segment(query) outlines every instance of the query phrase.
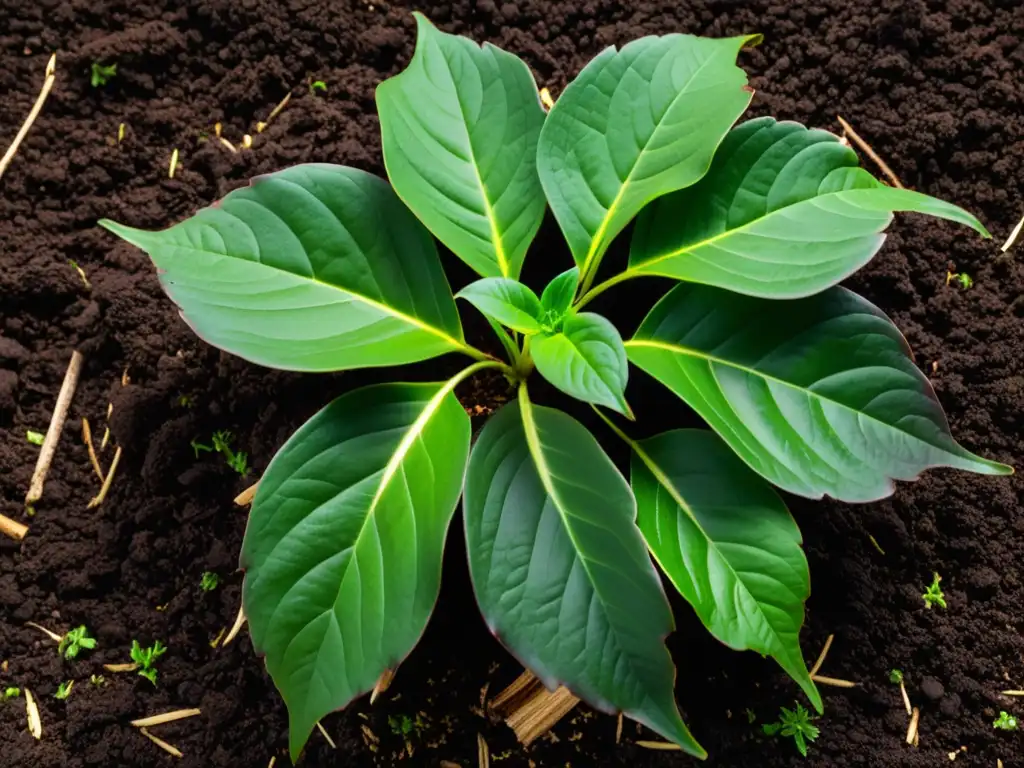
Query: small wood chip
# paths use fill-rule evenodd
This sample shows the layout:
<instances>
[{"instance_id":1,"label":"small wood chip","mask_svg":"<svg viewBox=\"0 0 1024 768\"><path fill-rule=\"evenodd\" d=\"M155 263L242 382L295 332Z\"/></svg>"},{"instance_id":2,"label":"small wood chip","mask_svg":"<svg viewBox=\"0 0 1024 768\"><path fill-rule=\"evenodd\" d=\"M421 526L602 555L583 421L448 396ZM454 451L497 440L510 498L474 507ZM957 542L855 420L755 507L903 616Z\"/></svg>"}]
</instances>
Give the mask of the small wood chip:
<instances>
[{"instance_id":1,"label":"small wood chip","mask_svg":"<svg viewBox=\"0 0 1024 768\"><path fill-rule=\"evenodd\" d=\"M623 729L623 725L624 717L622 712L620 712L617 717L617 721L615 737L615 743L617 744L621 743L621 738Z\"/></svg>"},{"instance_id":2,"label":"small wood chip","mask_svg":"<svg viewBox=\"0 0 1024 768\"><path fill-rule=\"evenodd\" d=\"M91 509L99 506L105 499L110 488L122 454L122 449L119 445L116 449L109 469L99 492L87 505L87 509Z\"/></svg>"},{"instance_id":3,"label":"small wood chip","mask_svg":"<svg viewBox=\"0 0 1024 768\"><path fill-rule=\"evenodd\" d=\"M820 654L818 658L810 670L809 675L812 677L820 670L826 658L834 639L834 634L830 634L827 638Z\"/></svg>"},{"instance_id":4,"label":"small wood chip","mask_svg":"<svg viewBox=\"0 0 1024 768\"><path fill-rule=\"evenodd\" d=\"M240 605L238 613L234 624L221 645L225 646L231 643L238 634L245 622L244 608Z\"/></svg>"},{"instance_id":5,"label":"small wood chip","mask_svg":"<svg viewBox=\"0 0 1024 768\"><path fill-rule=\"evenodd\" d=\"M1006 241L1001 247L1001 252L1005 253L1011 248L1012 248L1024 226L1024 215L1022 217L1015 227Z\"/></svg>"},{"instance_id":6,"label":"small wood chip","mask_svg":"<svg viewBox=\"0 0 1024 768\"><path fill-rule=\"evenodd\" d=\"M94 446L89 422L87 418L83 417L81 421L82 427L83 440L87 448L91 464L101 483L105 482L105 476L100 466Z\"/></svg>"},{"instance_id":7,"label":"small wood chip","mask_svg":"<svg viewBox=\"0 0 1024 768\"><path fill-rule=\"evenodd\" d=\"M20 145L36 119L54 84L56 75L55 76L56 53L54 53L48 61L44 75L44 82L36 101L12 143L0 161L0 177L2 177Z\"/></svg>"},{"instance_id":8,"label":"small wood chip","mask_svg":"<svg viewBox=\"0 0 1024 768\"><path fill-rule=\"evenodd\" d=\"M42 735L42 726L38 708L30 690L26 688L24 692L25 694L28 729L35 739L40 740Z\"/></svg>"},{"instance_id":9,"label":"small wood chip","mask_svg":"<svg viewBox=\"0 0 1024 768\"><path fill-rule=\"evenodd\" d=\"M395 674L395 670L386 669L378 680L370 696L370 705L372 706L380 695L387 691L393 681Z\"/></svg>"},{"instance_id":10,"label":"small wood chip","mask_svg":"<svg viewBox=\"0 0 1024 768\"><path fill-rule=\"evenodd\" d=\"M29 621L25 623L28 626L38 630L45 634L58 644L63 640L62 636L34 622Z\"/></svg>"},{"instance_id":11,"label":"small wood chip","mask_svg":"<svg viewBox=\"0 0 1024 768\"><path fill-rule=\"evenodd\" d=\"M147 738L159 747L168 753L178 758L182 758L183 754L175 747L167 742L152 734L145 728L140 728L139 731Z\"/></svg>"},{"instance_id":12,"label":"small wood chip","mask_svg":"<svg viewBox=\"0 0 1024 768\"><path fill-rule=\"evenodd\" d=\"M130 721L132 725L141 728L154 726L183 719L192 717L201 714L200 708L193 708L189 709L182 709Z\"/></svg>"},{"instance_id":13,"label":"small wood chip","mask_svg":"<svg viewBox=\"0 0 1024 768\"><path fill-rule=\"evenodd\" d=\"M873 160L882 172L892 183L897 188L904 188L902 184L896 175L892 170L871 147L868 143L857 134L847 121L840 116L836 116L838 121L847 135L869 158Z\"/></svg>"},{"instance_id":14,"label":"small wood chip","mask_svg":"<svg viewBox=\"0 0 1024 768\"><path fill-rule=\"evenodd\" d=\"M920 716L920 711L917 707L913 708L906 736L906 742L908 745L917 746L918 740L918 731Z\"/></svg>"},{"instance_id":15,"label":"small wood chip","mask_svg":"<svg viewBox=\"0 0 1024 768\"><path fill-rule=\"evenodd\" d=\"M234 502L237 506L246 506L251 504L256 494L259 484L258 480L235 497Z\"/></svg>"},{"instance_id":16,"label":"small wood chip","mask_svg":"<svg viewBox=\"0 0 1024 768\"><path fill-rule=\"evenodd\" d=\"M337 746L333 740L327 732L319 721L317 721L316 725L320 732L328 743L332 749L337 749Z\"/></svg>"},{"instance_id":17,"label":"small wood chip","mask_svg":"<svg viewBox=\"0 0 1024 768\"><path fill-rule=\"evenodd\" d=\"M478 759L478 768L489 768L490 764L490 755L489 748L482 734L477 733Z\"/></svg>"},{"instance_id":18,"label":"small wood chip","mask_svg":"<svg viewBox=\"0 0 1024 768\"><path fill-rule=\"evenodd\" d=\"M57 446L77 384L83 359L77 350L73 352L60 389L51 421L48 427L25 500L26 505L31 505L39 501L42 496L45 480L56 451Z\"/></svg>"},{"instance_id":19,"label":"small wood chip","mask_svg":"<svg viewBox=\"0 0 1024 768\"><path fill-rule=\"evenodd\" d=\"M643 748L654 750L671 751L681 751L681 747L674 743L669 742L653 741L639 740L633 743Z\"/></svg>"},{"instance_id":20,"label":"small wood chip","mask_svg":"<svg viewBox=\"0 0 1024 768\"><path fill-rule=\"evenodd\" d=\"M901 678L900 683L900 688L902 697L905 707L908 716L912 716L913 709L910 700L903 680Z\"/></svg>"},{"instance_id":21,"label":"small wood chip","mask_svg":"<svg viewBox=\"0 0 1024 768\"><path fill-rule=\"evenodd\" d=\"M0 532L15 540L23 540L29 529L27 526L12 519L0 514Z\"/></svg>"},{"instance_id":22,"label":"small wood chip","mask_svg":"<svg viewBox=\"0 0 1024 768\"><path fill-rule=\"evenodd\" d=\"M104 664L103 668L107 671L115 673L127 672L131 672L138 669L138 663L121 663L119 664Z\"/></svg>"},{"instance_id":23,"label":"small wood chip","mask_svg":"<svg viewBox=\"0 0 1024 768\"><path fill-rule=\"evenodd\" d=\"M276 756L271 756L267 768L274 768L274 766L276 762Z\"/></svg>"},{"instance_id":24,"label":"small wood chip","mask_svg":"<svg viewBox=\"0 0 1024 768\"><path fill-rule=\"evenodd\" d=\"M854 688L858 686L858 683L840 679L817 675L812 675L811 680L817 683L828 686L843 688Z\"/></svg>"},{"instance_id":25,"label":"small wood chip","mask_svg":"<svg viewBox=\"0 0 1024 768\"><path fill-rule=\"evenodd\" d=\"M168 178L173 179L178 165L179 157L179 151L176 147L172 152L169 165L168 174Z\"/></svg>"},{"instance_id":26,"label":"small wood chip","mask_svg":"<svg viewBox=\"0 0 1024 768\"><path fill-rule=\"evenodd\" d=\"M378 744L380 740L367 724L363 723L360 727L367 744Z\"/></svg>"}]
</instances>

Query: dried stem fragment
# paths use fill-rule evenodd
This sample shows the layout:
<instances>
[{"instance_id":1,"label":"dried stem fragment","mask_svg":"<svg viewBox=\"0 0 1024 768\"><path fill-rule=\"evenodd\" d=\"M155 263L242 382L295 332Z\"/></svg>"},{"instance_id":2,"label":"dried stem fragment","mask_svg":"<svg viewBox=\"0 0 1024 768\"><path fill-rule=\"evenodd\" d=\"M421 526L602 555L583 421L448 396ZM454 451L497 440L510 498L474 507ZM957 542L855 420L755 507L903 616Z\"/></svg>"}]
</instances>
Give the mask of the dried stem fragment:
<instances>
[{"instance_id":1,"label":"dried stem fragment","mask_svg":"<svg viewBox=\"0 0 1024 768\"><path fill-rule=\"evenodd\" d=\"M38 116L55 82L55 70L56 54L54 53L49 60L45 70L45 76L43 85L35 103L26 119L9 148L0 161L0 177L2 177L20 145Z\"/></svg>"},{"instance_id":2,"label":"dried stem fragment","mask_svg":"<svg viewBox=\"0 0 1024 768\"><path fill-rule=\"evenodd\" d=\"M73 351L57 400L52 418L49 424L25 500L26 505L33 505L41 499L46 476L54 457L58 441L77 385L83 358L79 351Z\"/></svg>"},{"instance_id":3,"label":"dried stem fragment","mask_svg":"<svg viewBox=\"0 0 1024 768\"><path fill-rule=\"evenodd\" d=\"M122 449L119 445L115 451L110 467L99 493L87 504L87 509L91 509L99 506L104 501L109 490L122 453Z\"/></svg>"},{"instance_id":4,"label":"dried stem fragment","mask_svg":"<svg viewBox=\"0 0 1024 768\"><path fill-rule=\"evenodd\" d=\"M654 750L671 751L677 751L682 750L680 746L674 743L669 742L653 741L639 740L633 743L643 748Z\"/></svg>"},{"instance_id":5,"label":"dried stem fragment","mask_svg":"<svg viewBox=\"0 0 1024 768\"><path fill-rule=\"evenodd\" d=\"M809 674L812 678L820 670L823 665L834 639L834 634L830 634L827 638L822 650L810 671Z\"/></svg>"},{"instance_id":6,"label":"dried stem fragment","mask_svg":"<svg viewBox=\"0 0 1024 768\"><path fill-rule=\"evenodd\" d=\"M140 732L156 745L168 753L178 758L182 758L183 754L175 747L167 742L152 734L145 728L139 728Z\"/></svg>"},{"instance_id":7,"label":"dried stem fragment","mask_svg":"<svg viewBox=\"0 0 1024 768\"><path fill-rule=\"evenodd\" d=\"M25 696L28 727L30 732L35 739L40 740L42 735L42 726L38 708L30 690L27 687L24 692Z\"/></svg>"},{"instance_id":8,"label":"dried stem fragment","mask_svg":"<svg viewBox=\"0 0 1024 768\"><path fill-rule=\"evenodd\" d=\"M828 686L843 688L854 688L858 686L858 683L840 679L817 675L812 675L811 680L817 683Z\"/></svg>"},{"instance_id":9,"label":"dried stem fragment","mask_svg":"<svg viewBox=\"0 0 1024 768\"><path fill-rule=\"evenodd\" d=\"M241 604L235 621L227 636L224 640L221 646L225 646L232 642L238 634L245 622L244 608Z\"/></svg>"},{"instance_id":10,"label":"dried stem fragment","mask_svg":"<svg viewBox=\"0 0 1024 768\"><path fill-rule=\"evenodd\" d=\"M1024 225L1024 216L1018 221L1018 222L1008 238L1001 247L1001 252L1005 253L1014 245Z\"/></svg>"},{"instance_id":11,"label":"dried stem fragment","mask_svg":"<svg viewBox=\"0 0 1024 768\"><path fill-rule=\"evenodd\" d=\"M872 148L868 143L857 134L847 121L840 116L836 116L838 121L848 136L867 156L873 160L882 172L892 183L897 188L903 189L904 187L896 175L886 163Z\"/></svg>"},{"instance_id":12,"label":"dried stem fragment","mask_svg":"<svg viewBox=\"0 0 1024 768\"><path fill-rule=\"evenodd\" d=\"M149 727L171 722L199 715L202 711L198 708L193 708L189 709L182 709L130 721L134 727Z\"/></svg>"},{"instance_id":13,"label":"dried stem fragment","mask_svg":"<svg viewBox=\"0 0 1024 768\"><path fill-rule=\"evenodd\" d=\"M395 674L395 670L390 669L386 669L380 677L371 693L370 704L372 706L380 695L387 691L393 681Z\"/></svg>"},{"instance_id":14,"label":"dried stem fragment","mask_svg":"<svg viewBox=\"0 0 1024 768\"><path fill-rule=\"evenodd\" d=\"M91 429L87 418L82 417L82 426L83 440L86 444L91 464L101 483L106 479L99 463L92 439Z\"/></svg>"},{"instance_id":15,"label":"dried stem fragment","mask_svg":"<svg viewBox=\"0 0 1024 768\"><path fill-rule=\"evenodd\" d=\"M59 644L63 640L62 636L34 622L28 621L25 624L44 633L54 641Z\"/></svg>"},{"instance_id":16,"label":"dried stem fragment","mask_svg":"<svg viewBox=\"0 0 1024 768\"><path fill-rule=\"evenodd\" d=\"M477 733L478 759L478 768L489 768L490 764L490 754L488 745L482 734Z\"/></svg>"},{"instance_id":17,"label":"dried stem fragment","mask_svg":"<svg viewBox=\"0 0 1024 768\"><path fill-rule=\"evenodd\" d=\"M320 732L328 743L332 749L338 749L335 743L319 721L317 721L316 725Z\"/></svg>"},{"instance_id":18,"label":"dried stem fragment","mask_svg":"<svg viewBox=\"0 0 1024 768\"><path fill-rule=\"evenodd\" d=\"M917 746L918 740L918 730L920 718L920 710L917 708L913 708L906 736L906 742L908 745Z\"/></svg>"},{"instance_id":19,"label":"dried stem fragment","mask_svg":"<svg viewBox=\"0 0 1024 768\"><path fill-rule=\"evenodd\" d=\"M235 497L234 502L237 506L245 506L250 505L253 501L258 489L259 481L258 480Z\"/></svg>"},{"instance_id":20,"label":"dried stem fragment","mask_svg":"<svg viewBox=\"0 0 1024 768\"><path fill-rule=\"evenodd\" d=\"M0 532L16 540L23 540L29 529L27 526L12 519L0 514Z\"/></svg>"}]
</instances>

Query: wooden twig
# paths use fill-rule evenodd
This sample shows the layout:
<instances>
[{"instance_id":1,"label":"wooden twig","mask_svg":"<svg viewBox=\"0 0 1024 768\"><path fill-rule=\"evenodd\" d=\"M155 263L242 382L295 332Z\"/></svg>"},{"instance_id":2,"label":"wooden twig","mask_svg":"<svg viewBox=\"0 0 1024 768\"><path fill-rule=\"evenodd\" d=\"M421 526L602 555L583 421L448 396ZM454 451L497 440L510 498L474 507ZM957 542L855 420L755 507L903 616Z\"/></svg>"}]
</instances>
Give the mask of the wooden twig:
<instances>
[{"instance_id":1,"label":"wooden twig","mask_svg":"<svg viewBox=\"0 0 1024 768\"><path fill-rule=\"evenodd\" d=\"M119 445L115 451L111 464L99 493L87 504L87 509L91 509L97 507L103 503L110 488L122 453L122 449Z\"/></svg>"},{"instance_id":2,"label":"wooden twig","mask_svg":"<svg viewBox=\"0 0 1024 768\"><path fill-rule=\"evenodd\" d=\"M290 90L285 96L274 108L268 116L266 121L257 122L256 127L256 133L262 133L274 118L279 115L289 102L293 93Z\"/></svg>"},{"instance_id":3,"label":"wooden twig","mask_svg":"<svg viewBox=\"0 0 1024 768\"><path fill-rule=\"evenodd\" d=\"M103 668L107 671L115 673L136 671L138 668L138 664L131 661L130 663L104 664Z\"/></svg>"},{"instance_id":4,"label":"wooden twig","mask_svg":"<svg viewBox=\"0 0 1024 768\"><path fill-rule=\"evenodd\" d=\"M489 768L490 764L490 754L488 745L482 734L477 733L478 759L478 768Z\"/></svg>"},{"instance_id":5,"label":"wooden twig","mask_svg":"<svg viewBox=\"0 0 1024 768\"><path fill-rule=\"evenodd\" d=\"M317 721L316 725L320 732L328 743L332 749L337 749L337 745L330 736L319 721Z\"/></svg>"},{"instance_id":6,"label":"wooden twig","mask_svg":"<svg viewBox=\"0 0 1024 768\"><path fill-rule=\"evenodd\" d=\"M1003 695L1015 697L1024 697L1024 690L1007 690L1001 692Z\"/></svg>"},{"instance_id":7,"label":"wooden twig","mask_svg":"<svg viewBox=\"0 0 1024 768\"><path fill-rule=\"evenodd\" d=\"M811 675L811 680L817 683L828 686L843 688L852 688L857 687L858 683L819 675Z\"/></svg>"},{"instance_id":8,"label":"wooden twig","mask_svg":"<svg viewBox=\"0 0 1024 768\"><path fill-rule=\"evenodd\" d=\"M1018 221L1018 222L1008 238L1001 247L1001 252L1005 253L1013 246L1021 231L1024 226L1024 216Z\"/></svg>"},{"instance_id":9,"label":"wooden twig","mask_svg":"<svg viewBox=\"0 0 1024 768\"><path fill-rule=\"evenodd\" d=\"M830 634L827 638L822 650L810 671L809 674L812 678L820 670L826 658L834 639L834 634Z\"/></svg>"},{"instance_id":10,"label":"wooden twig","mask_svg":"<svg viewBox=\"0 0 1024 768\"><path fill-rule=\"evenodd\" d=\"M225 646L232 642L238 634L245 622L244 607L240 605L238 613L235 622L227 636L223 641L222 646Z\"/></svg>"},{"instance_id":11,"label":"wooden twig","mask_svg":"<svg viewBox=\"0 0 1024 768\"><path fill-rule=\"evenodd\" d=\"M906 736L906 743L909 745L917 746L918 738L918 730L920 718L920 710L917 708L913 708Z\"/></svg>"},{"instance_id":12,"label":"wooden twig","mask_svg":"<svg viewBox=\"0 0 1024 768\"><path fill-rule=\"evenodd\" d=\"M73 351L57 400L52 418L43 443L25 500L26 505L33 505L41 499L46 476L54 457L58 441L77 385L83 358L79 351Z\"/></svg>"},{"instance_id":13,"label":"wooden twig","mask_svg":"<svg viewBox=\"0 0 1024 768\"><path fill-rule=\"evenodd\" d=\"M25 622L26 626L36 629L47 635L50 639L59 644L63 640L62 636L34 622L29 621Z\"/></svg>"},{"instance_id":14,"label":"wooden twig","mask_svg":"<svg viewBox=\"0 0 1024 768\"><path fill-rule=\"evenodd\" d=\"M886 163L871 147L868 143L857 134L847 121L840 116L836 116L838 121L848 136L869 158L873 160L882 172L892 183L897 188L903 189L904 187L896 175Z\"/></svg>"},{"instance_id":15,"label":"wooden twig","mask_svg":"<svg viewBox=\"0 0 1024 768\"><path fill-rule=\"evenodd\" d=\"M191 717L201 714L201 710L197 708L182 709L130 721L134 727L150 727Z\"/></svg>"},{"instance_id":16,"label":"wooden twig","mask_svg":"<svg viewBox=\"0 0 1024 768\"><path fill-rule=\"evenodd\" d=\"M253 501L258 489L259 481L258 480L235 497L234 503L239 506L245 506L250 505Z\"/></svg>"},{"instance_id":17,"label":"wooden twig","mask_svg":"<svg viewBox=\"0 0 1024 768\"><path fill-rule=\"evenodd\" d=\"M622 712L620 712L617 717L617 721L615 737L615 743L617 744L621 743L621 738L623 729L623 725L624 717Z\"/></svg>"},{"instance_id":18,"label":"wooden twig","mask_svg":"<svg viewBox=\"0 0 1024 768\"><path fill-rule=\"evenodd\" d=\"M167 742L152 734L145 728L140 728L139 731L151 741L166 752L178 758L182 758L183 754L175 747Z\"/></svg>"},{"instance_id":19,"label":"wooden twig","mask_svg":"<svg viewBox=\"0 0 1024 768\"><path fill-rule=\"evenodd\" d=\"M29 731L35 739L40 740L42 735L42 726L38 708L30 689L25 688L26 711Z\"/></svg>"},{"instance_id":20,"label":"wooden twig","mask_svg":"<svg viewBox=\"0 0 1024 768\"><path fill-rule=\"evenodd\" d=\"M904 681L901 676L899 684L902 697L908 716L912 716L913 710L912 705L907 692Z\"/></svg>"},{"instance_id":21,"label":"wooden twig","mask_svg":"<svg viewBox=\"0 0 1024 768\"><path fill-rule=\"evenodd\" d=\"M0 513L0 532L16 540L23 540L29 529L27 526L5 516Z\"/></svg>"},{"instance_id":22,"label":"wooden twig","mask_svg":"<svg viewBox=\"0 0 1024 768\"><path fill-rule=\"evenodd\" d=\"M83 440L86 444L91 464L101 483L105 481L105 477L98 460L93 443L92 438L91 429L87 418L82 417L82 426Z\"/></svg>"},{"instance_id":23,"label":"wooden twig","mask_svg":"<svg viewBox=\"0 0 1024 768\"><path fill-rule=\"evenodd\" d=\"M520 707L508 715L505 722L515 733L521 744L527 746L547 732L579 703L579 699L563 686L559 686L554 692L548 691L543 685Z\"/></svg>"},{"instance_id":24,"label":"wooden twig","mask_svg":"<svg viewBox=\"0 0 1024 768\"><path fill-rule=\"evenodd\" d=\"M36 101L29 114L6 153L0 161L0 177L2 177L21 143L27 134L38 115L55 82L55 73L56 53L54 53L47 63L44 82Z\"/></svg>"},{"instance_id":25,"label":"wooden twig","mask_svg":"<svg viewBox=\"0 0 1024 768\"><path fill-rule=\"evenodd\" d=\"M653 741L639 740L634 742L635 745L646 749L668 751L677 751L682 750L680 746L674 743L669 742Z\"/></svg>"}]
</instances>

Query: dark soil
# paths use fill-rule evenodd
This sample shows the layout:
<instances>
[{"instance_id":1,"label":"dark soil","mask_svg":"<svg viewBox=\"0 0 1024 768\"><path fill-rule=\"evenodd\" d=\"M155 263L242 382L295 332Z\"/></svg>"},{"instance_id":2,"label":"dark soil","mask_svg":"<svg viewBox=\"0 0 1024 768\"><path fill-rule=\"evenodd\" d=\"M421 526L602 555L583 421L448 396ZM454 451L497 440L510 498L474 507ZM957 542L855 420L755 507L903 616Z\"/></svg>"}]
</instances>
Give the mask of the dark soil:
<instances>
[{"instance_id":1,"label":"dark soil","mask_svg":"<svg viewBox=\"0 0 1024 768\"><path fill-rule=\"evenodd\" d=\"M255 175L303 161L339 161L382 174L373 88L409 60L414 27L406 4L248 0L37 0L0 0L0 149L5 149L35 98L49 53L59 50L57 86L0 187L0 511L19 520L37 449L25 442L25 429L45 430L72 349L86 355L82 379L45 493L23 543L0 539L0 686L30 687L40 701L43 739L28 736L22 699L0 703L0 766L150 766L173 761L127 723L132 718L182 707L201 707L202 716L154 729L184 752L183 766L258 766L285 761L287 713L244 632L232 645L214 649L209 644L233 620L241 598L237 558L246 516L231 500L256 477L292 430L331 398L370 375L300 376L257 369L197 342L161 292L146 258L94 226L101 215L149 228L177 221ZM577 0L570 2L460 0L426 9L439 26L517 51L555 94L600 48L645 34L684 31L718 36L763 31L765 43L742 58L757 89L753 111L831 129L840 113L867 138L908 186L949 199L979 214L997 237L982 243L963 228L914 217L901 217L880 256L849 284L892 314L932 377L958 440L988 456L1019 465L1024 457L1024 270L1019 253L1001 257L997 247L1024 210L1024 9L1019 0L758 0ZM1019 765L1023 737L991 728L1000 708L1024 715L1024 705L998 694L1024 685L1024 527L1020 481L934 471L885 502L863 507L790 500L806 536L814 584L803 645L812 659L830 633L837 637L822 673L859 682L857 690L824 689L827 709L808 760L748 722L745 709L765 723L797 693L770 661L729 651L710 639L680 601L671 645L679 666L678 696L690 726L717 766L939 766L955 751L957 766ZM630 723L616 746L614 719L580 708L531 750L518 748L509 730L476 714L484 684L495 692L519 672L475 614L458 527L452 535L441 603L425 637L374 709L363 699L323 721L339 751L315 733L302 761L307 766L476 764L476 735L484 734L501 766L674 765L689 759L632 746L639 733ZM102 436L108 404L114 404L110 427L123 458L109 498L99 509L85 510L98 487L77 427L84 416ZM126 661L131 640L166 642L156 687L136 675L107 673L104 687L89 684L103 663ZM189 441L228 428L251 458L253 475L243 480L211 454L194 457ZM59 631L87 623L100 647L64 663L47 637L23 624L31 619ZM211 138L216 121L235 145L294 86L294 99L248 151L232 154ZM920 748L904 745L907 718L887 672L904 669L911 698L922 710ZM569 259L550 220L532 254L532 272L560 270ZM600 308L631 322L654 296L624 292ZM500 386L487 381L461 393L467 407L485 410L500 400ZM943 575L949 610L925 610L920 596L935 570ZM639 375L632 401L660 427L663 402L648 399ZM89 87L93 60L119 65L107 87ZM454 361L410 368L409 376L439 378ZM409 749L391 726L420 715ZM970 291L946 285L947 267L975 278ZM203 571L218 572L223 585L208 594L198 587ZM65 678L78 681L65 703L52 697ZM166 178L172 148L182 154L177 176ZM308 92L310 78L328 83L325 95ZM68 259L85 269L92 289L85 288ZM369 748L361 727L380 738Z\"/></svg>"}]
</instances>

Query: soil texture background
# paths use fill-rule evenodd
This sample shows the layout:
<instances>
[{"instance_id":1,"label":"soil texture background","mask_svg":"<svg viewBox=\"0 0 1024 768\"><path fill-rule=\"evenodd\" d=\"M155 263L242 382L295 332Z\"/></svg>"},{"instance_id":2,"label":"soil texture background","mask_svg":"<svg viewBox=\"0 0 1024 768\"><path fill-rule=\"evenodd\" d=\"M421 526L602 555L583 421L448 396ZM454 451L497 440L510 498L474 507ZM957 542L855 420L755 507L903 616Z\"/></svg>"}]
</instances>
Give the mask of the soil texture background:
<instances>
[{"instance_id":1,"label":"soil texture background","mask_svg":"<svg viewBox=\"0 0 1024 768\"><path fill-rule=\"evenodd\" d=\"M27 734L23 698L0 703L0 766L136 767L174 763L128 723L131 719L176 708L200 707L203 715L153 730L183 751L185 768L286 765L287 713L244 631L232 644L214 649L210 642L234 621L242 588L236 562L247 515L231 499L257 477L289 433L333 397L380 374L305 376L258 369L196 341L164 296L146 257L95 226L101 216L152 229L178 221L256 175L308 160L343 163L383 175L373 88L408 62L414 43L413 6L402 2L312 2L308 0L0 0L0 149L5 149L36 97L49 53L58 51L58 81L44 109L0 185L0 512L32 526L23 543L0 538L0 686L29 687L40 702L43 738ZM887 311L906 335L947 410L955 437L972 450L1019 467L1024 459L1024 249L1000 256L998 247L1024 211L1024 9L1019 0L508 0L425 1L417 7L447 31L493 42L521 56L556 97L588 59L608 45L672 31L719 36L762 32L766 41L740 58L757 91L751 111L833 130L837 113L852 123L908 185L976 212L996 237L985 242L965 228L921 217L899 216L880 255L847 284ZM892 499L865 507L788 498L805 536L813 587L802 645L812 660L830 633L836 638L822 673L860 683L854 690L823 688L827 708L809 758L759 732L798 692L771 661L729 651L708 636L685 604L675 600L678 631L668 640L678 666L677 695L688 724L711 755L707 765L734 768L890 766L955 766L1024 766L1024 736L991 727L1001 708L1024 717L1024 704L998 692L1024 688L1024 520L1019 477L992 479L940 470L898 488ZM644 735L630 722L616 745L614 718L579 708L529 750L479 712L482 686L498 691L520 672L480 621L470 592L460 526L450 537L441 600L425 637L374 708L364 699L323 720L338 749L314 733L301 761L304 766L476 765L476 734L484 734L497 766L661 766L689 764L690 757L633 746ZM29 520L21 504L39 450L25 441L25 429L44 431L73 348L85 355L82 377L42 502ZM124 454L108 500L96 510L85 507L99 487L77 427L82 417L113 435L100 460L106 466L117 443ZM89 684L105 663L126 662L131 640L166 643L156 688L138 675L105 673L105 686ZM194 455L190 442L226 428L250 458L251 475L242 479L212 454ZM550 217L528 257L528 277L566 269L571 259ZM603 296L595 308L621 320L624 336L655 297L653 284ZM664 427L667 408L685 424L686 408L659 397L637 372L630 398L652 431ZM88 624L99 648L68 663L30 620L57 630ZM887 671L902 668L911 698L922 711L919 748L903 744L908 720ZM458 391L468 409L482 416L505 396L497 382L485 381ZM949 610L925 610L921 595L935 571L942 574ZM410 368L404 376L438 379L459 363L445 359ZM117 63L117 76L100 89L88 83L90 62ZM234 145L253 133L253 148L231 154L212 134L217 122ZM292 88L293 99L262 134L253 129ZM947 269L974 277L969 291L946 283ZM219 573L222 586L209 593L198 588L203 571ZM66 702L52 697L60 681L78 681ZM166 173L173 148L181 158L173 180ZM311 93L310 79L325 81L327 92ZM457 289L469 276L456 268L451 279ZM88 274L87 289L69 259Z\"/></svg>"}]
</instances>

